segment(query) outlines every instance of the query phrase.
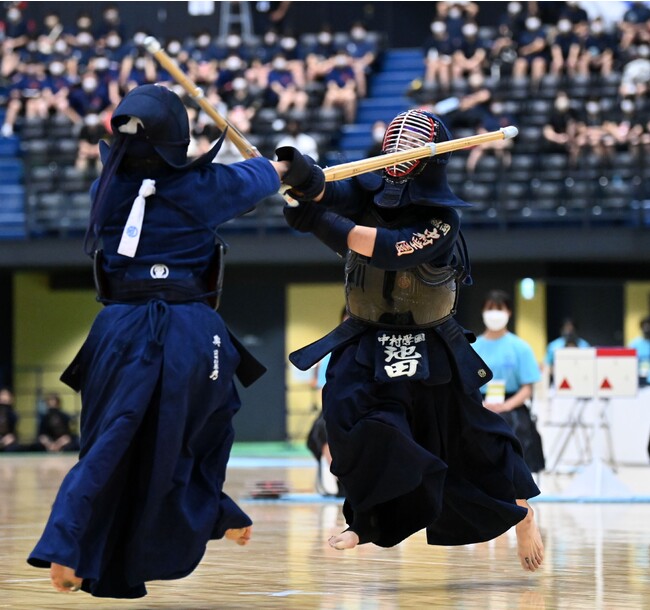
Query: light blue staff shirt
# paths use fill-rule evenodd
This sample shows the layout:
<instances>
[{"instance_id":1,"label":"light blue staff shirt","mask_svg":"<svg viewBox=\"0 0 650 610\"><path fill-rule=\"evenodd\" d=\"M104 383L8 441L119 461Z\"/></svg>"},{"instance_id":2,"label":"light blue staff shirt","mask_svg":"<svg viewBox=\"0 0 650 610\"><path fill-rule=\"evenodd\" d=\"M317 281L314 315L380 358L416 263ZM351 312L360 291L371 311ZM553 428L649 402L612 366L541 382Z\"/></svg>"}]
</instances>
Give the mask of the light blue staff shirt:
<instances>
[{"instance_id":1,"label":"light blue staff shirt","mask_svg":"<svg viewBox=\"0 0 650 610\"><path fill-rule=\"evenodd\" d=\"M515 334L508 332L503 337L496 339L488 339L483 335L478 337L473 347L492 371L495 379L499 379L505 381L505 392L509 394L516 393L524 384L533 384L541 380L541 372L533 351L529 344ZM480 391L485 395L487 387L484 385Z\"/></svg>"}]
</instances>

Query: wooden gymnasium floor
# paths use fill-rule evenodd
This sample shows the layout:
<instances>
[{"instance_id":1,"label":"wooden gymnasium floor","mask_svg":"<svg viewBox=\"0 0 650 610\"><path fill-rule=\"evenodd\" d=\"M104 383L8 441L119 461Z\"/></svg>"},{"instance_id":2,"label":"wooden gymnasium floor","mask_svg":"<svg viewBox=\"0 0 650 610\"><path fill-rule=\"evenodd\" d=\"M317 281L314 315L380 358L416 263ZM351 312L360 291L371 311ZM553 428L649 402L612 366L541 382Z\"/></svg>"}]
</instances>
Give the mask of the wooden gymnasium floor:
<instances>
[{"instance_id":1,"label":"wooden gymnasium floor","mask_svg":"<svg viewBox=\"0 0 650 610\"><path fill-rule=\"evenodd\" d=\"M522 572L516 557L513 531L492 542L465 547L428 547L419 533L391 550L366 545L345 553L328 548L326 539L343 528L337 501L322 499L313 493L313 463L305 456L268 459L233 457L226 489L241 502L255 522L252 544L242 548L226 541L211 542L203 560L195 572L183 580L150 584L148 597L131 601L93 598L82 592L61 595L50 588L47 571L29 567L24 561L40 533L61 478L74 462L75 456L0 456L0 608L37 609L77 608L270 609L384 610L407 608L506 610L576 609L595 610L650 609L650 467L621 468L616 475L640 496L631 501L595 502L540 501L533 503L546 545L546 562L542 570L532 574ZM281 480L291 492L283 499L271 501L250 500L250 491L261 480ZM571 475L553 475L541 480L542 491L552 500Z\"/></svg>"}]
</instances>

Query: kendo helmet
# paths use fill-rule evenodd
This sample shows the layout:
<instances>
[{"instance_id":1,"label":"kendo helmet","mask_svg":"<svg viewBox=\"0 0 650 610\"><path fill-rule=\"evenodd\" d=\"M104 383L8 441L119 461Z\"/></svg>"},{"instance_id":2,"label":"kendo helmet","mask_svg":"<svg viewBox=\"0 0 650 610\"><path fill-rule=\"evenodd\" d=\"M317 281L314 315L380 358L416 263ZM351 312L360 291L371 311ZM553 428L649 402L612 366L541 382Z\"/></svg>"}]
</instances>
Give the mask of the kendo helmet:
<instances>
[{"instance_id":1,"label":"kendo helmet","mask_svg":"<svg viewBox=\"0 0 650 610\"><path fill-rule=\"evenodd\" d=\"M136 87L127 93L111 115L111 127L115 137L128 137L129 141L127 146L126 155L144 157L156 154L163 159L166 164L176 169L184 169L212 161L218 152L221 141L199 158L188 161L187 152L190 141L190 128L187 110L179 96L173 90L161 85L147 84ZM108 147L104 146L103 154L108 154Z\"/></svg>"},{"instance_id":2,"label":"kendo helmet","mask_svg":"<svg viewBox=\"0 0 650 610\"><path fill-rule=\"evenodd\" d=\"M470 205L456 196L448 186L445 167L452 153L446 153L427 158L403 162L386 167L383 171L384 188L375 198L375 203L381 207L398 207L411 204L428 205L442 205L456 207L465 207ZM386 129L382 145L382 153L386 154L408 150L434 143L444 142L451 139L451 135L441 118L427 111L419 109L411 109L397 115L390 123Z\"/></svg>"}]
</instances>

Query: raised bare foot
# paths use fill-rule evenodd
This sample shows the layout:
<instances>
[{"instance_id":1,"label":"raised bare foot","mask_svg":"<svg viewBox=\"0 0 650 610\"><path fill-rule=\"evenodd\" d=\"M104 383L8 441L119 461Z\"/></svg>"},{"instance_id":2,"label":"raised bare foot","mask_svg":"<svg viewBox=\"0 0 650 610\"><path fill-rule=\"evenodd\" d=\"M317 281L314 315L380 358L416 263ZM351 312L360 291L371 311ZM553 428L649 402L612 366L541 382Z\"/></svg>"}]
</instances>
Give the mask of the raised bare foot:
<instances>
[{"instance_id":1,"label":"raised bare foot","mask_svg":"<svg viewBox=\"0 0 650 610\"><path fill-rule=\"evenodd\" d=\"M328 541L329 545L333 548L340 550L350 549L354 548L358 545L360 540L358 535L353 530L346 530L335 536L330 537Z\"/></svg>"},{"instance_id":2,"label":"raised bare foot","mask_svg":"<svg viewBox=\"0 0 650 610\"><path fill-rule=\"evenodd\" d=\"M83 579L76 576L76 575L73 569L53 562L50 569L50 576L52 584L57 591L62 592L72 592L77 591L80 589Z\"/></svg>"},{"instance_id":3,"label":"raised bare foot","mask_svg":"<svg viewBox=\"0 0 650 610\"><path fill-rule=\"evenodd\" d=\"M249 527L234 529L230 529L226 530L225 534L225 538L233 541L242 546L248 544L252 536L252 526L247 526Z\"/></svg>"},{"instance_id":4,"label":"raised bare foot","mask_svg":"<svg viewBox=\"0 0 650 610\"><path fill-rule=\"evenodd\" d=\"M527 516L520 523L516 525L516 530L518 554L522 567L527 571L535 571L541 566L544 556L544 547L541 535L538 527L535 521L533 510L525 500L516 500L517 504L528 510Z\"/></svg>"}]
</instances>

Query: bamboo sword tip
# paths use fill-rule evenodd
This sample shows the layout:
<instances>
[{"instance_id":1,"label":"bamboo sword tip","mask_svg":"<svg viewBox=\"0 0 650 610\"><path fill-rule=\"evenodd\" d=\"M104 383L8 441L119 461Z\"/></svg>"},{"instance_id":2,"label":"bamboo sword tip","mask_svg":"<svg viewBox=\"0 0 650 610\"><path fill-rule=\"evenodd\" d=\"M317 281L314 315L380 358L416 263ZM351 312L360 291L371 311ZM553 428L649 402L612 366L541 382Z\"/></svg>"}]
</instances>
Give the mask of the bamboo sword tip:
<instances>
[{"instance_id":1,"label":"bamboo sword tip","mask_svg":"<svg viewBox=\"0 0 650 610\"><path fill-rule=\"evenodd\" d=\"M149 52L153 54L161 50L161 46L159 42L155 37L151 36L147 36L144 41L144 45Z\"/></svg>"},{"instance_id":2,"label":"bamboo sword tip","mask_svg":"<svg viewBox=\"0 0 650 610\"><path fill-rule=\"evenodd\" d=\"M504 136L504 139L510 139L515 137L518 135L518 131L517 127L513 126L506 126L508 127L501 128L501 130Z\"/></svg>"}]
</instances>

